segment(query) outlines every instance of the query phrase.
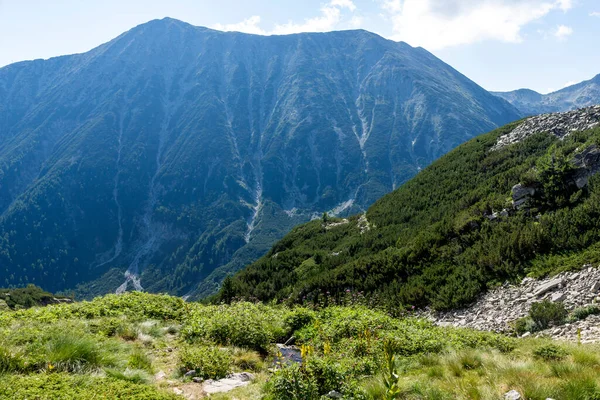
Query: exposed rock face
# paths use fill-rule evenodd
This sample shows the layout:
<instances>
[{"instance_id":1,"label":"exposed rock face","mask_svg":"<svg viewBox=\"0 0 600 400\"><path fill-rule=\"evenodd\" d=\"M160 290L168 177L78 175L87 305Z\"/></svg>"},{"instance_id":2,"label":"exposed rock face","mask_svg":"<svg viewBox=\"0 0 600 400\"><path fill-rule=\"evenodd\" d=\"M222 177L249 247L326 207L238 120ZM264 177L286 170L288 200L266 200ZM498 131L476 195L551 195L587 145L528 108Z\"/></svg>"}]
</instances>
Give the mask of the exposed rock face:
<instances>
[{"instance_id":1,"label":"exposed rock face","mask_svg":"<svg viewBox=\"0 0 600 400\"><path fill-rule=\"evenodd\" d=\"M568 311L591 304L599 296L600 284L600 269L589 266L578 272L566 272L552 278L541 280L525 278L520 285L512 285L506 284L485 294L474 304L467 308L451 312L437 314L432 317L439 325L448 325L500 332L507 332L511 330L510 324L515 320L527 315L532 304L546 299L552 301L562 301ZM564 333L573 336L574 327L566 326L554 328L540 333L558 337ZM594 321L587 323L587 319L576 324L586 326ZM600 341L600 334L596 339ZM595 332L600 333L600 329Z\"/></svg>"},{"instance_id":2,"label":"exposed rock face","mask_svg":"<svg viewBox=\"0 0 600 400\"><path fill-rule=\"evenodd\" d=\"M530 199L535 193L535 188L525 186L521 184L516 184L512 189L511 194L513 202L513 208L520 209L528 205Z\"/></svg>"},{"instance_id":3,"label":"exposed rock face","mask_svg":"<svg viewBox=\"0 0 600 400\"><path fill-rule=\"evenodd\" d=\"M575 155L573 162L574 166L578 168L577 172L575 174L574 179L576 186L580 189L586 186L590 176L600 172L600 148L595 144L590 146L581 152Z\"/></svg>"},{"instance_id":4,"label":"exposed rock face","mask_svg":"<svg viewBox=\"0 0 600 400\"><path fill-rule=\"evenodd\" d=\"M564 138L573 132L591 129L600 125L600 105L590 107L563 113L545 114L529 118L517 127L510 133L499 138L497 143L491 150L497 150L504 147L521 141L535 134L545 132L551 133L560 139Z\"/></svg>"}]
</instances>

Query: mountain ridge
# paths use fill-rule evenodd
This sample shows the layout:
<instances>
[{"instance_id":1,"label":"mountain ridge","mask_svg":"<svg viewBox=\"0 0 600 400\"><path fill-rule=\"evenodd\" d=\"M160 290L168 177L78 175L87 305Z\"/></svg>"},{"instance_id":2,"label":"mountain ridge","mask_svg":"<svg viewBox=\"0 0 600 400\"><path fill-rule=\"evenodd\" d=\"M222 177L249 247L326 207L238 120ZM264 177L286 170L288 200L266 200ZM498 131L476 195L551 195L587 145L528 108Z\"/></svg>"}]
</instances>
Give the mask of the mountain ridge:
<instances>
[{"instance_id":1,"label":"mountain ridge","mask_svg":"<svg viewBox=\"0 0 600 400\"><path fill-rule=\"evenodd\" d=\"M222 278L267 251L271 244L294 226L332 209L343 215L361 210L402 183L434 159L469 138L518 117L517 111L426 51L361 31L290 35L270 37L215 31L168 19L143 24L86 53L8 66L0 69L0 214L0 281L6 286L45 282L52 291L72 289L79 285L82 296L135 287L181 295L213 292Z\"/></svg>"},{"instance_id":2,"label":"mountain ridge","mask_svg":"<svg viewBox=\"0 0 600 400\"><path fill-rule=\"evenodd\" d=\"M524 88L506 92L490 92L493 94L509 102L522 112L524 117L537 114L569 111L575 109L600 104L600 73L594 77L590 79L547 94L541 94L533 90Z\"/></svg>"}]
</instances>

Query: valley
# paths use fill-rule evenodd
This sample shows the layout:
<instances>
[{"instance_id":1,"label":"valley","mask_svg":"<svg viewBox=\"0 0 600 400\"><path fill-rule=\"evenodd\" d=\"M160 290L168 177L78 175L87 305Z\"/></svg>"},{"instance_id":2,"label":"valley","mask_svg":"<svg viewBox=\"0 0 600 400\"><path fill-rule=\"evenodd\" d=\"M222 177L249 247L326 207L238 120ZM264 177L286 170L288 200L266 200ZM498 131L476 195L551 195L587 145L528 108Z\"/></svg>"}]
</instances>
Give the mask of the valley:
<instances>
[{"instance_id":1,"label":"valley","mask_svg":"<svg viewBox=\"0 0 600 400\"><path fill-rule=\"evenodd\" d=\"M0 69L0 283L4 286L43 285L47 291L74 292L79 299L130 289L164 292L195 299L216 293L223 279L262 256L293 227L326 213L342 217L366 210L378 198L400 186L433 161L465 141L518 118L520 113L504 100L497 98L428 52L362 30L267 37L196 27L173 18L147 22L86 53L12 64Z\"/></svg>"},{"instance_id":2,"label":"valley","mask_svg":"<svg viewBox=\"0 0 600 400\"><path fill-rule=\"evenodd\" d=\"M537 30L539 52L531 43L533 33L520 28L554 10L564 19L575 2L542 3L542 10L500 2L486 4L383 2L378 18L392 27L384 36L356 28L376 17L349 0L333 0L320 5L321 16L267 28L258 14L239 23L197 26L172 18L155 19L135 27L90 50L65 56L12 63L0 68L0 400L155 400L429 400L600 400L600 76L544 95L529 89L490 93L435 55L461 62L501 86L518 81L501 70L527 59L503 57L511 42L538 55L566 52L567 40L582 39L585 21L575 29L560 24L555 32ZM478 35L470 35L471 7L485 17ZM408 44L396 39L419 26L430 27ZM417 45L439 32L434 54ZM403 15L420 11L416 27ZM489 45L500 30L502 47ZM553 75L564 76L557 56ZM480 57L486 60L484 75L477 65ZM203 18L211 17L211 5L201 11ZM513 14L534 19L514 22ZM539 88L541 78L527 81ZM328 29L341 24L352 30Z\"/></svg>"}]
</instances>

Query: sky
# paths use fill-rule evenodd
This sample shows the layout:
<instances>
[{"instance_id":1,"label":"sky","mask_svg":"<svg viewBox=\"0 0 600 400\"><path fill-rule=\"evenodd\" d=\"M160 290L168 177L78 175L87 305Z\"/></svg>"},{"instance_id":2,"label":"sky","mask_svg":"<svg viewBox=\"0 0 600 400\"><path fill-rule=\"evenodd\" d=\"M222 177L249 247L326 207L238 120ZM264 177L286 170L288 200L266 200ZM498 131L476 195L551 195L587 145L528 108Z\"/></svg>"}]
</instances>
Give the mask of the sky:
<instances>
[{"instance_id":1,"label":"sky","mask_svg":"<svg viewBox=\"0 0 600 400\"><path fill-rule=\"evenodd\" d=\"M600 73L600 0L217 0L0 0L0 66L20 61L84 52L112 39L135 26L153 19L171 17L199 26L265 35L355 29L366 29L389 39L425 48L488 90L505 91L526 87L545 93L591 78Z\"/></svg>"}]
</instances>

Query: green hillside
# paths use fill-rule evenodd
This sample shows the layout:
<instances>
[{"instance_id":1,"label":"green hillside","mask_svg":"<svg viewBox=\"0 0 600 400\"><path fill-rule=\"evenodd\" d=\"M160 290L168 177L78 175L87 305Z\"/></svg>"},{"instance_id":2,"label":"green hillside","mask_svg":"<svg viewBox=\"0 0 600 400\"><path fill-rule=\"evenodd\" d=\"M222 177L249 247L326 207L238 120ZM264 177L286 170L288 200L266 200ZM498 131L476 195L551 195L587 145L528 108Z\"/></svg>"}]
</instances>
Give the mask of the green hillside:
<instances>
[{"instance_id":1,"label":"green hillside","mask_svg":"<svg viewBox=\"0 0 600 400\"><path fill-rule=\"evenodd\" d=\"M345 220L324 218L299 226L274 246L266 256L225 282L219 297L225 300L235 297L286 300L295 302L316 301L327 295L340 298L345 293L362 294L393 309L400 307L433 305L437 309L448 309L466 304L486 288L507 280L514 280L526 274L540 275L580 267L584 263L600 261L600 188L597 177L591 177L588 186L579 191L573 183L574 175L573 157L594 143L600 143L600 129L571 134L561 142L553 135L542 133L497 151L490 150L499 136L514 130L515 123L474 139L441 158L400 188L376 202L366 213L366 220L359 215ZM527 208L514 210L511 203L511 188L521 182L536 188L536 194ZM490 216L505 209L509 215Z\"/></svg>"}]
</instances>

